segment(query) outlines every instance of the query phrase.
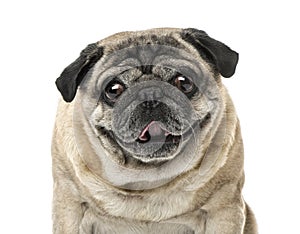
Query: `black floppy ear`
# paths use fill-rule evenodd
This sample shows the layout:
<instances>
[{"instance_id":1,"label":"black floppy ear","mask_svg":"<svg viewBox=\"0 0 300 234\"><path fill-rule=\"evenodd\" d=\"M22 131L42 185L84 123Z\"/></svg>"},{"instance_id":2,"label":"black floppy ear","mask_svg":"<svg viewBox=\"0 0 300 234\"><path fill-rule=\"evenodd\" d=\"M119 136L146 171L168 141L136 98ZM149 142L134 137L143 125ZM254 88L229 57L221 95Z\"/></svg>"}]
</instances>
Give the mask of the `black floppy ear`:
<instances>
[{"instance_id":1,"label":"black floppy ear","mask_svg":"<svg viewBox=\"0 0 300 234\"><path fill-rule=\"evenodd\" d=\"M55 82L58 89L62 94L63 98L66 102L71 102L74 98L76 94L77 89L82 80L86 74L95 64L103 55L103 47L98 47L96 43L88 45L80 54L80 55L76 60L63 70L59 78Z\"/></svg>"},{"instance_id":2,"label":"black floppy ear","mask_svg":"<svg viewBox=\"0 0 300 234\"><path fill-rule=\"evenodd\" d=\"M181 37L186 41L193 45L199 52L203 56L204 53L204 59L213 64L217 70L223 77L228 78L232 76L235 72L236 66L238 62L238 53L232 50L224 44L210 37L203 31L191 28L183 29Z\"/></svg>"}]
</instances>

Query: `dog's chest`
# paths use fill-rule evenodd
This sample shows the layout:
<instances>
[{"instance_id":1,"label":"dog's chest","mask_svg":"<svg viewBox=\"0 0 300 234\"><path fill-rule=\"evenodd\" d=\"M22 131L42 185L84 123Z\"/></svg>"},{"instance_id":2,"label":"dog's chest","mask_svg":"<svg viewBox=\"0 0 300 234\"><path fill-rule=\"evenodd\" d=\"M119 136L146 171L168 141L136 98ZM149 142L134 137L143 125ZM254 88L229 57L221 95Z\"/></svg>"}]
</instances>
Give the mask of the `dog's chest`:
<instances>
[{"instance_id":1,"label":"dog's chest","mask_svg":"<svg viewBox=\"0 0 300 234\"><path fill-rule=\"evenodd\" d=\"M88 209L85 213L80 227L80 234L137 234L145 233L154 234L162 233L165 234L185 234L202 233L201 222L199 219L195 222L192 221L195 217L188 218L192 223L186 222L185 218L182 220L181 218L168 221L160 222L144 222L133 220L114 217L110 217L95 215L92 210Z\"/></svg>"}]
</instances>

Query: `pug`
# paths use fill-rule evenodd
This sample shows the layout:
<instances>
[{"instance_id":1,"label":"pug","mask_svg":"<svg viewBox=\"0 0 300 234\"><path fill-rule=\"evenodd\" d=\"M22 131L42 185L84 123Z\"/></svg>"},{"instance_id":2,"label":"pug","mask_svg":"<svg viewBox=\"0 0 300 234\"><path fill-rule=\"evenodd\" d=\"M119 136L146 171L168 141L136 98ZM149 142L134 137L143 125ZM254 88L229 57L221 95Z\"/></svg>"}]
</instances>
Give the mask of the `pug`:
<instances>
[{"instance_id":1,"label":"pug","mask_svg":"<svg viewBox=\"0 0 300 234\"><path fill-rule=\"evenodd\" d=\"M257 233L255 218L251 210L244 200L241 193L244 182L243 157L243 146L239 122L231 99L222 83L222 77L229 78L234 74L238 59L238 54L222 43L210 37L203 31L191 28L185 29L161 28L143 31L119 33L93 44L89 44L75 61L65 68L55 83L63 98L59 103L53 136L52 147L54 190L53 199L53 233L59 234L146 233L159 233L252 234Z\"/></svg>"}]
</instances>

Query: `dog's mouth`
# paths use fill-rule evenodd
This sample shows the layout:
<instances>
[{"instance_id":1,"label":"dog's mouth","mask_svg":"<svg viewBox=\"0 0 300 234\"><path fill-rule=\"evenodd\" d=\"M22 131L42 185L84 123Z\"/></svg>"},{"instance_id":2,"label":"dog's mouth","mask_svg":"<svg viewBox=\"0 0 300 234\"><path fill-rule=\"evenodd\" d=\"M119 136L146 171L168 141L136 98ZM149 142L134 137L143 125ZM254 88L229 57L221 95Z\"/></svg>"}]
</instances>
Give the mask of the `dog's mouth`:
<instances>
[{"instance_id":1,"label":"dog's mouth","mask_svg":"<svg viewBox=\"0 0 300 234\"><path fill-rule=\"evenodd\" d=\"M125 149L131 153L134 157L139 159L143 161L162 160L168 160L171 156L175 154L183 138L182 134L175 134L168 130L165 125L158 121L152 121L146 125L142 130L135 141L130 143L120 143L125 146Z\"/></svg>"},{"instance_id":2,"label":"dog's mouth","mask_svg":"<svg viewBox=\"0 0 300 234\"><path fill-rule=\"evenodd\" d=\"M162 122L158 121L151 121L144 126L136 138L128 142L122 140L115 136L114 138L117 143L122 148L126 155L130 155L135 158L143 162L158 161L168 160L173 155L174 155L180 144L183 138L183 134L175 134L170 131L166 127Z\"/></svg>"},{"instance_id":3,"label":"dog's mouth","mask_svg":"<svg viewBox=\"0 0 300 234\"><path fill-rule=\"evenodd\" d=\"M166 127L161 123L157 121L151 121L150 123L146 125L146 126L141 132L136 140L136 142L143 144L151 142L154 143L175 143L179 141L180 140L180 136L172 135L170 131L166 129Z\"/></svg>"},{"instance_id":4,"label":"dog's mouth","mask_svg":"<svg viewBox=\"0 0 300 234\"><path fill-rule=\"evenodd\" d=\"M210 113L209 113L201 120L196 121L183 131L179 132L177 131L176 133L168 129L164 124L159 121L151 121L143 127L139 134L137 136L135 140L128 142L123 141L118 138L112 131L107 131L103 128L96 128L103 134L108 138L111 143L115 145L119 145L125 154L146 163L156 161L160 161L161 162L169 160L175 157L186 142L191 138L194 133L195 129L202 128L206 125L210 118Z\"/></svg>"}]
</instances>

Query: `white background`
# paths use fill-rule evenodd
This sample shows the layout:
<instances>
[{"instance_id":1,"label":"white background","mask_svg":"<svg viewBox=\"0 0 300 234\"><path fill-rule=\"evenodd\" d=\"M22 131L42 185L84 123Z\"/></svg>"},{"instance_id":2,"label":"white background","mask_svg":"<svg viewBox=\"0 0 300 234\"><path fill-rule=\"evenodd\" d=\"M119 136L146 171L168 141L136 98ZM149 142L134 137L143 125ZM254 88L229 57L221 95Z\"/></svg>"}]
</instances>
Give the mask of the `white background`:
<instances>
[{"instance_id":1,"label":"white background","mask_svg":"<svg viewBox=\"0 0 300 234\"><path fill-rule=\"evenodd\" d=\"M241 121L245 147L245 165L246 181L244 189L244 196L255 212L261 234L287 234L300 233L299 226L300 192L299 188L300 170L299 136L300 128L300 112L299 41L299 6L296 1L169 1L89 1L20 1L0 2L0 58L1 74L0 107L1 112L0 185L0 233L51 233L51 208L52 186L50 146L53 123L59 94L55 87L54 82L65 66L74 60L86 45L119 31L144 29L156 27L193 27L205 30L209 35L225 43L240 53L240 59L235 76L225 81L233 99Z\"/></svg>"}]
</instances>

